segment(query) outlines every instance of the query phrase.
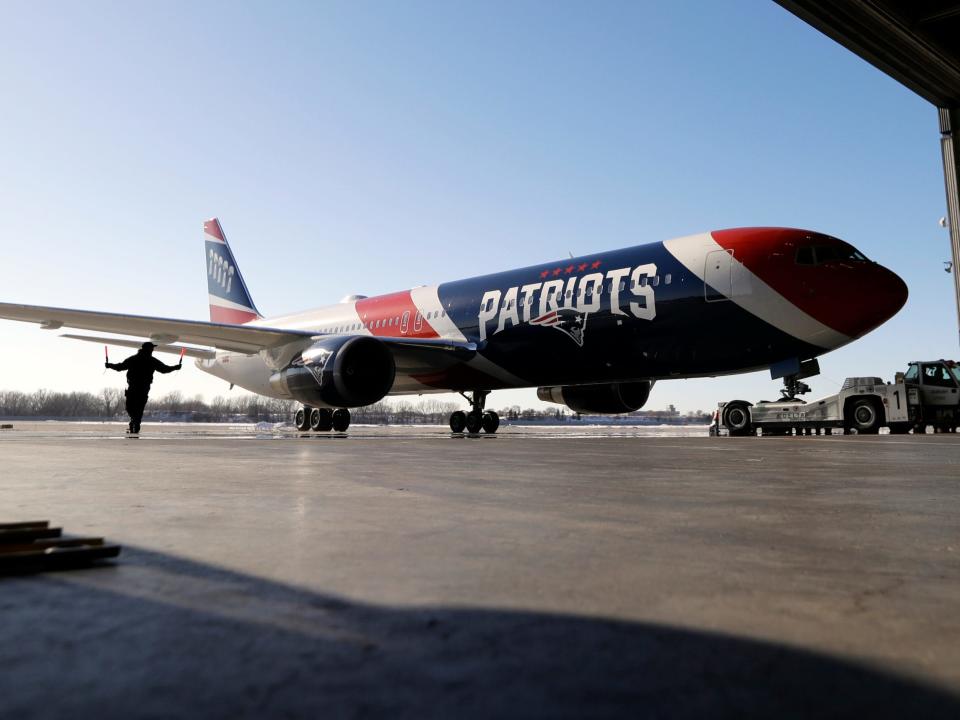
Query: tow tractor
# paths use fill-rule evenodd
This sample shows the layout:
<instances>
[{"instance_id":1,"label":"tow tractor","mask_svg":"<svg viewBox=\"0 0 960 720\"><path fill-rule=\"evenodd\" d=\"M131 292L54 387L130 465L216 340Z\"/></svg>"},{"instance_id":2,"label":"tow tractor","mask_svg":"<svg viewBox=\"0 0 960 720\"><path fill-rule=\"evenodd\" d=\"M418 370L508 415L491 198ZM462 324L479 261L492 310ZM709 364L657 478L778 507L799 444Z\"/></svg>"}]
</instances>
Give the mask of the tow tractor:
<instances>
[{"instance_id":1,"label":"tow tractor","mask_svg":"<svg viewBox=\"0 0 960 720\"><path fill-rule=\"evenodd\" d=\"M916 434L926 433L929 427L936 432L955 432L960 422L960 366L955 361L942 360L909 362L906 372L897 372L893 382L884 382L880 377L851 377L846 379L839 393L808 402L797 398L811 390L802 380L820 372L817 360L808 360L785 371L771 367L771 376L785 378L780 400L752 403L738 399L719 403L710 434L737 436L755 435L758 429L765 435L831 434L836 428L844 433L875 434L885 425L893 435L907 433L912 429Z\"/></svg>"}]
</instances>

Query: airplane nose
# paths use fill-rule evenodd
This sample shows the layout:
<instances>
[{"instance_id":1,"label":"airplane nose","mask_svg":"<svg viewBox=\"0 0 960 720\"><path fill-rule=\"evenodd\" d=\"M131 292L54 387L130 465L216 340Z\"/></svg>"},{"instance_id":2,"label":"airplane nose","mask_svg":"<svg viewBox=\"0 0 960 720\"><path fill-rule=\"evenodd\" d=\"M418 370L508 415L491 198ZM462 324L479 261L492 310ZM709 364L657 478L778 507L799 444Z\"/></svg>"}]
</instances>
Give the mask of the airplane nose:
<instances>
[{"instance_id":1,"label":"airplane nose","mask_svg":"<svg viewBox=\"0 0 960 720\"><path fill-rule=\"evenodd\" d=\"M855 299L847 308L852 311L851 325L855 330L854 337L859 337L874 329L895 315L904 305L908 298L908 289L904 281L893 272L878 264L862 268L860 282L851 283L850 289Z\"/></svg>"}]
</instances>

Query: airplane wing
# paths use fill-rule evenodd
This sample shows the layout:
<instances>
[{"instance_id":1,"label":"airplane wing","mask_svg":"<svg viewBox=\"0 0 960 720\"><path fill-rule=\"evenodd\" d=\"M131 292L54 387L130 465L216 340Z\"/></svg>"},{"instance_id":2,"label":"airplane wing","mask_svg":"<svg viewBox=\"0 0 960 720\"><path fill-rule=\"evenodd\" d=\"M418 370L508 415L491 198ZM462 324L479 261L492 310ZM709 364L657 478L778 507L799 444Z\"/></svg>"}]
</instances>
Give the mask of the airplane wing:
<instances>
[{"instance_id":1,"label":"airplane wing","mask_svg":"<svg viewBox=\"0 0 960 720\"><path fill-rule=\"evenodd\" d=\"M162 345L178 341L213 347L219 349L250 354L315 335L308 331L290 330L261 327L99 312L16 304L0 303L0 319L5 319L39 323L43 329L56 329L66 327L144 337Z\"/></svg>"},{"instance_id":2,"label":"airplane wing","mask_svg":"<svg viewBox=\"0 0 960 720\"><path fill-rule=\"evenodd\" d=\"M44 329L74 328L149 338L160 346L171 347L168 351L180 353L180 346L171 346L176 342L185 342L224 350L250 354L319 335L315 331L282 329L260 326L240 325L77 310L17 304L0 303L0 319L5 319L37 323ZM442 356L448 356L450 360L466 360L472 358L477 350L473 342L432 339L379 337L388 346L397 358L416 365L418 361L430 365ZM68 338L101 343L138 347L140 343L89 336L64 334ZM188 348L187 354L196 357L211 357L210 351Z\"/></svg>"}]
</instances>

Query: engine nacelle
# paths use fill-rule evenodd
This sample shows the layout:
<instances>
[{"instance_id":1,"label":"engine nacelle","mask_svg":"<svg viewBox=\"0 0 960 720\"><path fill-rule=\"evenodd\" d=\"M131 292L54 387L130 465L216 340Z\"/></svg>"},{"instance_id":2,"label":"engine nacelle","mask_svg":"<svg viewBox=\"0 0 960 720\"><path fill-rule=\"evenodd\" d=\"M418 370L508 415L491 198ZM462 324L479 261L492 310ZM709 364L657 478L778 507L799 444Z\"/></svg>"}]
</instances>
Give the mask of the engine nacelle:
<instances>
[{"instance_id":1,"label":"engine nacelle","mask_svg":"<svg viewBox=\"0 0 960 720\"><path fill-rule=\"evenodd\" d=\"M631 412L639 409L647 402L653 381L639 381L637 382L596 384L586 385L540 387L537 392L538 398L542 401L562 404L579 413L596 414L617 414Z\"/></svg>"},{"instance_id":2,"label":"engine nacelle","mask_svg":"<svg viewBox=\"0 0 960 720\"><path fill-rule=\"evenodd\" d=\"M395 375L395 364L389 348L380 340L367 336L341 337L322 338L307 349L288 367L273 374L270 379L270 385L278 393L314 407L355 407L369 405L383 398L391 390Z\"/></svg>"}]
</instances>

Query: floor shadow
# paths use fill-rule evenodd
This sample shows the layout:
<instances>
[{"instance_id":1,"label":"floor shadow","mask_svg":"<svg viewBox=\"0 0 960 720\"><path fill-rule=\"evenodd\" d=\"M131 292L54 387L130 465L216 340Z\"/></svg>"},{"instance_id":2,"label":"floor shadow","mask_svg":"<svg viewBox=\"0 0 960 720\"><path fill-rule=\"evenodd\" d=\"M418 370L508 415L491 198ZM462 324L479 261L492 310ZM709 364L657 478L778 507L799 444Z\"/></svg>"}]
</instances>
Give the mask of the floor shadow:
<instances>
[{"instance_id":1,"label":"floor shadow","mask_svg":"<svg viewBox=\"0 0 960 720\"><path fill-rule=\"evenodd\" d=\"M128 546L118 566L0 580L0 717L185 717L436 718L509 717L549 718L662 717L960 717L960 697L910 680L836 658L741 638L655 625L568 616L483 609L424 608L409 609L360 604Z\"/></svg>"}]
</instances>

